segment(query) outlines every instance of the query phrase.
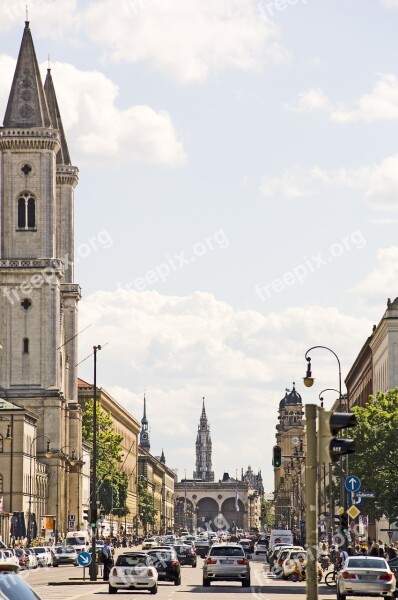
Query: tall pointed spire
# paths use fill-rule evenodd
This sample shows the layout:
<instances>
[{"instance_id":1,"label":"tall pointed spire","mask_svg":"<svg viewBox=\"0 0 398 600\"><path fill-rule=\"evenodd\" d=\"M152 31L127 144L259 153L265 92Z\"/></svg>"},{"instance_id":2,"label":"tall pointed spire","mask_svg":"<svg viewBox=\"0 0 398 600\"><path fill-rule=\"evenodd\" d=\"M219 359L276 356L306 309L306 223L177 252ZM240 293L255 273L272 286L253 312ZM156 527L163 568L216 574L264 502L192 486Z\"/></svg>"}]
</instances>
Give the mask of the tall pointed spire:
<instances>
[{"instance_id":1,"label":"tall pointed spire","mask_svg":"<svg viewBox=\"0 0 398 600\"><path fill-rule=\"evenodd\" d=\"M57 164L67 165L71 165L71 161L65 135L57 100L50 67L48 68L44 88L46 98L52 125L59 132L61 141L61 147L57 155L56 160Z\"/></svg>"},{"instance_id":2,"label":"tall pointed spire","mask_svg":"<svg viewBox=\"0 0 398 600\"><path fill-rule=\"evenodd\" d=\"M43 128L47 128L52 126L34 47L30 29L29 28L29 21L26 21L14 77L4 119L4 128L29 128L34 127Z\"/></svg>"},{"instance_id":3,"label":"tall pointed spire","mask_svg":"<svg viewBox=\"0 0 398 600\"><path fill-rule=\"evenodd\" d=\"M214 472L211 470L212 466L212 461L211 457L212 453L212 445L209 426L205 409L205 399L203 396L202 411L199 423L196 444L196 470L193 475L195 479L200 479L204 481L214 481Z\"/></svg>"},{"instance_id":4,"label":"tall pointed spire","mask_svg":"<svg viewBox=\"0 0 398 600\"><path fill-rule=\"evenodd\" d=\"M161 458L160 456L160 461L163 465L164 463L165 465L166 461L164 453L164 450L162 449Z\"/></svg>"},{"instance_id":5,"label":"tall pointed spire","mask_svg":"<svg viewBox=\"0 0 398 600\"><path fill-rule=\"evenodd\" d=\"M149 452L150 450L150 443L148 425L148 420L146 414L146 398L144 393L144 410L143 417L141 421L141 426L142 424L140 435L140 446Z\"/></svg>"}]
</instances>

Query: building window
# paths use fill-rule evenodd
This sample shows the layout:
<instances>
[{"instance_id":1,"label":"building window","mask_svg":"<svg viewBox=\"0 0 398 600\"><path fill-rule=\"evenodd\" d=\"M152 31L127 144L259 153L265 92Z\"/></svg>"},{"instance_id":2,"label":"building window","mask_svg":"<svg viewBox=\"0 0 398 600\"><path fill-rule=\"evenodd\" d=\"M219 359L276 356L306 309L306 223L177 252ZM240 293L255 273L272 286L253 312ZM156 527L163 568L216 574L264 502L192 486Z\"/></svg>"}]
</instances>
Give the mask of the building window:
<instances>
[{"instance_id":1,"label":"building window","mask_svg":"<svg viewBox=\"0 0 398 600\"><path fill-rule=\"evenodd\" d=\"M28 338L24 338L23 341L23 352L24 354L28 354L29 352L29 340Z\"/></svg>"},{"instance_id":2,"label":"building window","mask_svg":"<svg viewBox=\"0 0 398 600\"><path fill-rule=\"evenodd\" d=\"M3 477L0 473L0 493L3 493Z\"/></svg>"},{"instance_id":3,"label":"building window","mask_svg":"<svg viewBox=\"0 0 398 600\"><path fill-rule=\"evenodd\" d=\"M28 230L35 229L36 225L35 210L35 200L30 193L25 193L19 197L18 202L18 229L23 230Z\"/></svg>"},{"instance_id":4,"label":"building window","mask_svg":"<svg viewBox=\"0 0 398 600\"><path fill-rule=\"evenodd\" d=\"M4 450L3 445L3 436L4 435L0 434L0 452L1 454Z\"/></svg>"}]
</instances>

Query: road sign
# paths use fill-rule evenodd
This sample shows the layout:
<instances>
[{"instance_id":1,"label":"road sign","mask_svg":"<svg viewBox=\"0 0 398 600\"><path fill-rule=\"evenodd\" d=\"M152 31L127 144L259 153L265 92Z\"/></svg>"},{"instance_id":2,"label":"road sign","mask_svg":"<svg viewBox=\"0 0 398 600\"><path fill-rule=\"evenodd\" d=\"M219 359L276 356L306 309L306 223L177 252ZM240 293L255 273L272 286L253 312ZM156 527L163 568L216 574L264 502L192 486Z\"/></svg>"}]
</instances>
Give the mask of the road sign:
<instances>
[{"instance_id":1,"label":"road sign","mask_svg":"<svg viewBox=\"0 0 398 600\"><path fill-rule=\"evenodd\" d=\"M355 507L357 506L353 505L347 510L348 515L352 518L350 519L355 519L360 513L360 511Z\"/></svg>"},{"instance_id":2,"label":"road sign","mask_svg":"<svg viewBox=\"0 0 398 600\"><path fill-rule=\"evenodd\" d=\"M356 492L360 489L361 485L361 481L358 476L353 475L352 476L348 476L345 480L345 488L350 492Z\"/></svg>"},{"instance_id":3,"label":"road sign","mask_svg":"<svg viewBox=\"0 0 398 600\"><path fill-rule=\"evenodd\" d=\"M344 514L344 509L343 507L339 507L336 512L337 515L341 515Z\"/></svg>"},{"instance_id":4,"label":"road sign","mask_svg":"<svg viewBox=\"0 0 398 600\"><path fill-rule=\"evenodd\" d=\"M375 492L371 492L359 491L357 492L357 496L364 498L375 498Z\"/></svg>"},{"instance_id":5,"label":"road sign","mask_svg":"<svg viewBox=\"0 0 398 600\"><path fill-rule=\"evenodd\" d=\"M87 567L91 564L92 560L91 554L89 552L83 551L78 554L77 560L79 565L83 567Z\"/></svg>"}]
</instances>

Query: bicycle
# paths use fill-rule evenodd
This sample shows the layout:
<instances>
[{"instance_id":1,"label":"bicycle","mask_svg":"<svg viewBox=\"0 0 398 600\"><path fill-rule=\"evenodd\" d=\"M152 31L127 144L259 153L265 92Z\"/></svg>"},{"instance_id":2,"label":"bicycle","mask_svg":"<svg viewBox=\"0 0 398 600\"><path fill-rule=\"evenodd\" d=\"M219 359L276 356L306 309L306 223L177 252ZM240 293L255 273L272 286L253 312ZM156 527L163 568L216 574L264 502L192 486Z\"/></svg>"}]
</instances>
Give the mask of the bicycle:
<instances>
[{"instance_id":1,"label":"bicycle","mask_svg":"<svg viewBox=\"0 0 398 600\"><path fill-rule=\"evenodd\" d=\"M334 569L333 571L328 572L325 576L325 584L329 587L331 588L336 587L336 578L338 571L338 569Z\"/></svg>"}]
</instances>

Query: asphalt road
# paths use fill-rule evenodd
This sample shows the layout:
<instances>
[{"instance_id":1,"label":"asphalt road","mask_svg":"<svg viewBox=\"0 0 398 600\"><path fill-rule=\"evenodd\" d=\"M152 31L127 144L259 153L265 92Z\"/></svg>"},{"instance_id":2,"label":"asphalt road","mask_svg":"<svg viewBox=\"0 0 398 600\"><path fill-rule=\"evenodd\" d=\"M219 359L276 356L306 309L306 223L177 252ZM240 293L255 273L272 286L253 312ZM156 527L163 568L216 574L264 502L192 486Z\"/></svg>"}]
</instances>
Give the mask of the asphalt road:
<instances>
[{"instance_id":1,"label":"asphalt road","mask_svg":"<svg viewBox=\"0 0 398 600\"><path fill-rule=\"evenodd\" d=\"M176 586L167 582L159 582L157 600L195 600L195 595L199 593L215 597L219 600L245 600L241 595L250 595L256 600L306 600L306 590L305 583L294 583L275 579L268 571L268 567L262 557L253 557L251 564L251 588L242 588L240 583L233 582L229 583L218 582L213 584L208 588L202 588L202 570L203 560L199 558L197 568L182 566L182 586ZM63 566L56 568L43 568L27 572L20 572L43 600L98 600L102 597L109 597L107 584L101 582L92 584L77 583L75 578L82 577L83 568L68 566ZM121 599L127 598L139 600L141 596L149 599L150 595L147 591L127 592L119 591L116 597ZM319 589L319 597L323 600L336 600L336 593L321 583ZM57 582L61 585L51 585Z\"/></svg>"}]
</instances>

